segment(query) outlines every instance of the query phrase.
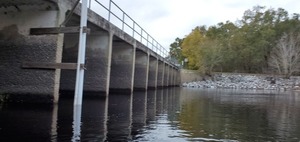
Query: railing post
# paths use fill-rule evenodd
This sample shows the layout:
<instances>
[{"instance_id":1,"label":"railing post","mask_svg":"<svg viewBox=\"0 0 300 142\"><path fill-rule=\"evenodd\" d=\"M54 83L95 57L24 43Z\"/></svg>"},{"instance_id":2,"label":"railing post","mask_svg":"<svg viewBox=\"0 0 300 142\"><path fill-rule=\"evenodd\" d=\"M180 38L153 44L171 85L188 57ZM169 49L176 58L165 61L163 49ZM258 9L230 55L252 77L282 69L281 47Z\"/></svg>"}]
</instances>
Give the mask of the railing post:
<instances>
[{"instance_id":1,"label":"railing post","mask_svg":"<svg viewBox=\"0 0 300 142\"><path fill-rule=\"evenodd\" d=\"M108 18L109 23L110 21L111 10L111 6L112 0L109 0L109 7L108 11L109 9Z\"/></svg>"},{"instance_id":2,"label":"railing post","mask_svg":"<svg viewBox=\"0 0 300 142\"><path fill-rule=\"evenodd\" d=\"M134 39L135 29L135 22L133 20L133 26L132 31L133 29L133 34L132 35Z\"/></svg>"},{"instance_id":3,"label":"railing post","mask_svg":"<svg viewBox=\"0 0 300 142\"><path fill-rule=\"evenodd\" d=\"M125 13L123 11L122 24L122 31L124 31L124 27L125 19Z\"/></svg>"},{"instance_id":4,"label":"railing post","mask_svg":"<svg viewBox=\"0 0 300 142\"><path fill-rule=\"evenodd\" d=\"M91 9L91 0L89 0L89 4L88 8Z\"/></svg>"},{"instance_id":5,"label":"railing post","mask_svg":"<svg viewBox=\"0 0 300 142\"><path fill-rule=\"evenodd\" d=\"M147 32L147 48L149 45L149 34Z\"/></svg>"},{"instance_id":6,"label":"railing post","mask_svg":"<svg viewBox=\"0 0 300 142\"><path fill-rule=\"evenodd\" d=\"M122 20L122 29L125 33L125 26L127 26L132 29L132 37L137 40L139 40L138 35L136 38L135 36L135 32L141 36L140 38L140 42L142 43L148 47L148 48L153 50L155 52L160 55L164 58L168 56L169 52L164 48L152 37L144 30L129 16L115 3L114 4L113 0L108 0L109 2L109 7L105 6L98 0L93 1L99 4L108 11L108 21L112 23L111 18L111 16L116 16L117 19ZM119 8L117 9L121 10L123 15L122 18L116 15L112 10L112 8L113 6ZM128 17L131 21L132 19L133 24L131 27L130 24L126 23L125 18L127 18ZM140 27L141 29L141 31L137 31L135 28L136 25ZM92 0L89 0L89 8L91 8ZM143 40L147 40L147 44L144 44L143 42ZM144 32L145 33L147 37L143 36ZM126 33L130 34L130 31ZM151 40L152 38L152 42Z\"/></svg>"},{"instance_id":7,"label":"railing post","mask_svg":"<svg viewBox=\"0 0 300 142\"><path fill-rule=\"evenodd\" d=\"M141 34L140 41L142 44L143 34L143 29L141 27Z\"/></svg>"}]
</instances>

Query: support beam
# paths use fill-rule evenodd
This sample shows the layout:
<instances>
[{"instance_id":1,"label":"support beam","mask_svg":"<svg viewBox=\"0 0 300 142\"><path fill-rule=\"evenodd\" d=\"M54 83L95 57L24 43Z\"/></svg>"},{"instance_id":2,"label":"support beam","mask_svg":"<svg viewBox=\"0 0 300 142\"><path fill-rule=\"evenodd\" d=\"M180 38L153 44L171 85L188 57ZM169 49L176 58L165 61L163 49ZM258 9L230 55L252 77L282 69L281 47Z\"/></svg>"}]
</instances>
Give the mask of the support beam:
<instances>
[{"instance_id":1,"label":"support beam","mask_svg":"<svg viewBox=\"0 0 300 142\"><path fill-rule=\"evenodd\" d=\"M30 34L33 35L38 35L51 34L72 33L79 33L80 31L80 27L48 27L46 28L31 28L30 30ZM83 33L88 33L88 34L90 33L90 29L86 28L88 27L83 27Z\"/></svg>"},{"instance_id":2,"label":"support beam","mask_svg":"<svg viewBox=\"0 0 300 142\"><path fill-rule=\"evenodd\" d=\"M22 68L31 69L66 69L73 70L77 69L77 63L54 63L38 62L25 62L22 64ZM81 69L82 68L86 68L84 66L84 64L80 64Z\"/></svg>"}]
</instances>

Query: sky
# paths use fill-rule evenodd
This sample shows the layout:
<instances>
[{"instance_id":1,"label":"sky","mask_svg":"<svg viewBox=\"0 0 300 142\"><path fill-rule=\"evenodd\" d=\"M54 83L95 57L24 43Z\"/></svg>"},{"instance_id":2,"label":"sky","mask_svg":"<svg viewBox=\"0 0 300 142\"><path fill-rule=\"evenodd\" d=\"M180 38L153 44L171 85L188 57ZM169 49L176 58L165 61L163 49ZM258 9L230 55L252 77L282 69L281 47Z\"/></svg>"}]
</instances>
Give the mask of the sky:
<instances>
[{"instance_id":1,"label":"sky","mask_svg":"<svg viewBox=\"0 0 300 142\"><path fill-rule=\"evenodd\" d=\"M250 9L254 6L260 5L261 6L266 6L266 8L283 8L289 12L289 14L296 13L300 13L300 0L112 0L133 19L146 31L157 41L164 47L169 48L170 43L174 42L176 37L183 38L191 32L194 27L204 25L208 27L216 24L220 22L225 22L228 20L234 22L242 18L244 11Z\"/></svg>"}]
</instances>

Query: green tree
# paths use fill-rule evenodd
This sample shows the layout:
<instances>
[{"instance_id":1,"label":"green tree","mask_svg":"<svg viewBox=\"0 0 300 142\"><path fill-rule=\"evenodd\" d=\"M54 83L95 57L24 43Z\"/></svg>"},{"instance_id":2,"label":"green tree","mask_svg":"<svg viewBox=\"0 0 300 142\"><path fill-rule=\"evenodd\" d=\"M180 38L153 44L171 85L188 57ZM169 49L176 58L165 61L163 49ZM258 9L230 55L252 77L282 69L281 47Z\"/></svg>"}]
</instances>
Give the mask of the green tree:
<instances>
[{"instance_id":1,"label":"green tree","mask_svg":"<svg viewBox=\"0 0 300 142\"><path fill-rule=\"evenodd\" d=\"M300 32L300 27L299 14L294 14L290 16L287 11L281 8L276 9L267 9L263 6L254 6L253 8L245 11L242 18L234 23L229 21L218 23L218 24L207 28L204 26L198 26L180 42L177 39L172 45L170 51L179 58L175 47L181 47L182 58L178 59L182 61L184 58L188 58L188 65L189 69L198 69L204 72L209 73L216 71L236 72L259 73L267 72L271 68L269 63L271 59L271 53L284 33L295 32ZM178 46L179 42L181 46Z\"/></svg>"},{"instance_id":2,"label":"green tree","mask_svg":"<svg viewBox=\"0 0 300 142\"><path fill-rule=\"evenodd\" d=\"M185 37L182 43L182 52L183 56L187 57L188 61L188 68L191 69L199 69L199 63L200 57L199 59L200 51L200 46L203 41L204 41L204 37L201 30L203 30L199 27L196 27L189 35Z\"/></svg>"},{"instance_id":3,"label":"green tree","mask_svg":"<svg viewBox=\"0 0 300 142\"><path fill-rule=\"evenodd\" d=\"M170 51L169 53L171 57L172 58L176 59L178 63L181 63L184 59L185 58L182 54L182 50L181 46L183 41L184 40L177 37L173 43L171 44L170 45Z\"/></svg>"}]
</instances>

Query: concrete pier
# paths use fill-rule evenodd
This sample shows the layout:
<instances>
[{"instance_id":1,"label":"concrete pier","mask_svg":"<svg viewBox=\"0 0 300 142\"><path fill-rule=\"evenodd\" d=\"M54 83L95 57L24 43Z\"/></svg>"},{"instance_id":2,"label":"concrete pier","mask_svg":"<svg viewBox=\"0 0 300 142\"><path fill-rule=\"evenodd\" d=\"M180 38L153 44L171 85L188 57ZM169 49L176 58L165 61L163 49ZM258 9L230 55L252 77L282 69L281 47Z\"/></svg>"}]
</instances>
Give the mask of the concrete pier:
<instances>
[{"instance_id":1,"label":"concrete pier","mask_svg":"<svg viewBox=\"0 0 300 142\"><path fill-rule=\"evenodd\" d=\"M59 4L47 1L37 4L30 4L30 2L2 1L0 4L0 20L1 18L0 27L0 69L1 73L0 78L0 92L7 101L20 102L58 102L58 97L60 70L38 70L22 69L22 63L27 62L61 62L61 55L63 39L63 35L44 35L34 36L30 35L30 28L37 27L58 27L65 17L64 10Z\"/></svg>"},{"instance_id":2,"label":"concrete pier","mask_svg":"<svg viewBox=\"0 0 300 142\"><path fill-rule=\"evenodd\" d=\"M164 86L169 86L169 73L170 69L168 64L165 64L164 69Z\"/></svg>"},{"instance_id":3,"label":"concrete pier","mask_svg":"<svg viewBox=\"0 0 300 142\"><path fill-rule=\"evenodd\" d=\"M111 69L110 78L110 90L124 93L127 92L131 93L133 90L134 73L135 63L135 53L136 47L135 45L131 45L123 41L116 37L114 37L112 49Z\"/></svg>"},{"instance_id":4,"label":"concrete pier","mask_svg":"<svg viewBox=\"0 0 300 142\"><path fill-rule=\"evenodd\" d=\"M108 92L109 86L108 82L109 78L108 77L110 65L111 51L110 43L112 39L112 35L108 32L101 29L89 23L89 26L93 29L87 37L86 63L85 68L86 68L84 82L84 90L91 92L102 92L102 94L106 94ZM79 34L64 34L64 44L62 62L69 63L73 63L77 62L78 48L78 42ZM60 88L61 92L71 92L67 94L73 95L75 83L76 75L76 70L62 70L61 73ZM67 26L77 25L71 21L72 25Z\"/></svg>"},{"instance_id":5,"label":"concrete pier","mask_svg":"<svg viewBox=\"0 0 300 142\"><path fill-rule=\"evenodd\" d=\"M157 85L157 79L158 65L158 61L155 57L151 56L149 58L149 71L148 84L148 88L151 89L156 89Z\"/></svg>"},{"instance_id":6,"label":"concrete pier","mask_svg":"<svg viewBox=\"0 0 300 142\"><path fill-rule=\"evenodd\" d=\"M158 60L158 68L157 72L158 70L157 75L157 87L159 88L163 87L164 83L164 73L165 67L164 69L165 63L162 61Z\"/></svg>"},{"instance_id":7,"label":"concrete pier","mask_svg":"<svg viewBox=\"0 0 300 142\"><path fill-rule=\"evenodd\" d=\"M140 50L137 50L136 52L135 65L134 82L134 90L147 90L148 85L148 81L149 63L149 58L148 54Z\"/></svg>"}]
</instances>

